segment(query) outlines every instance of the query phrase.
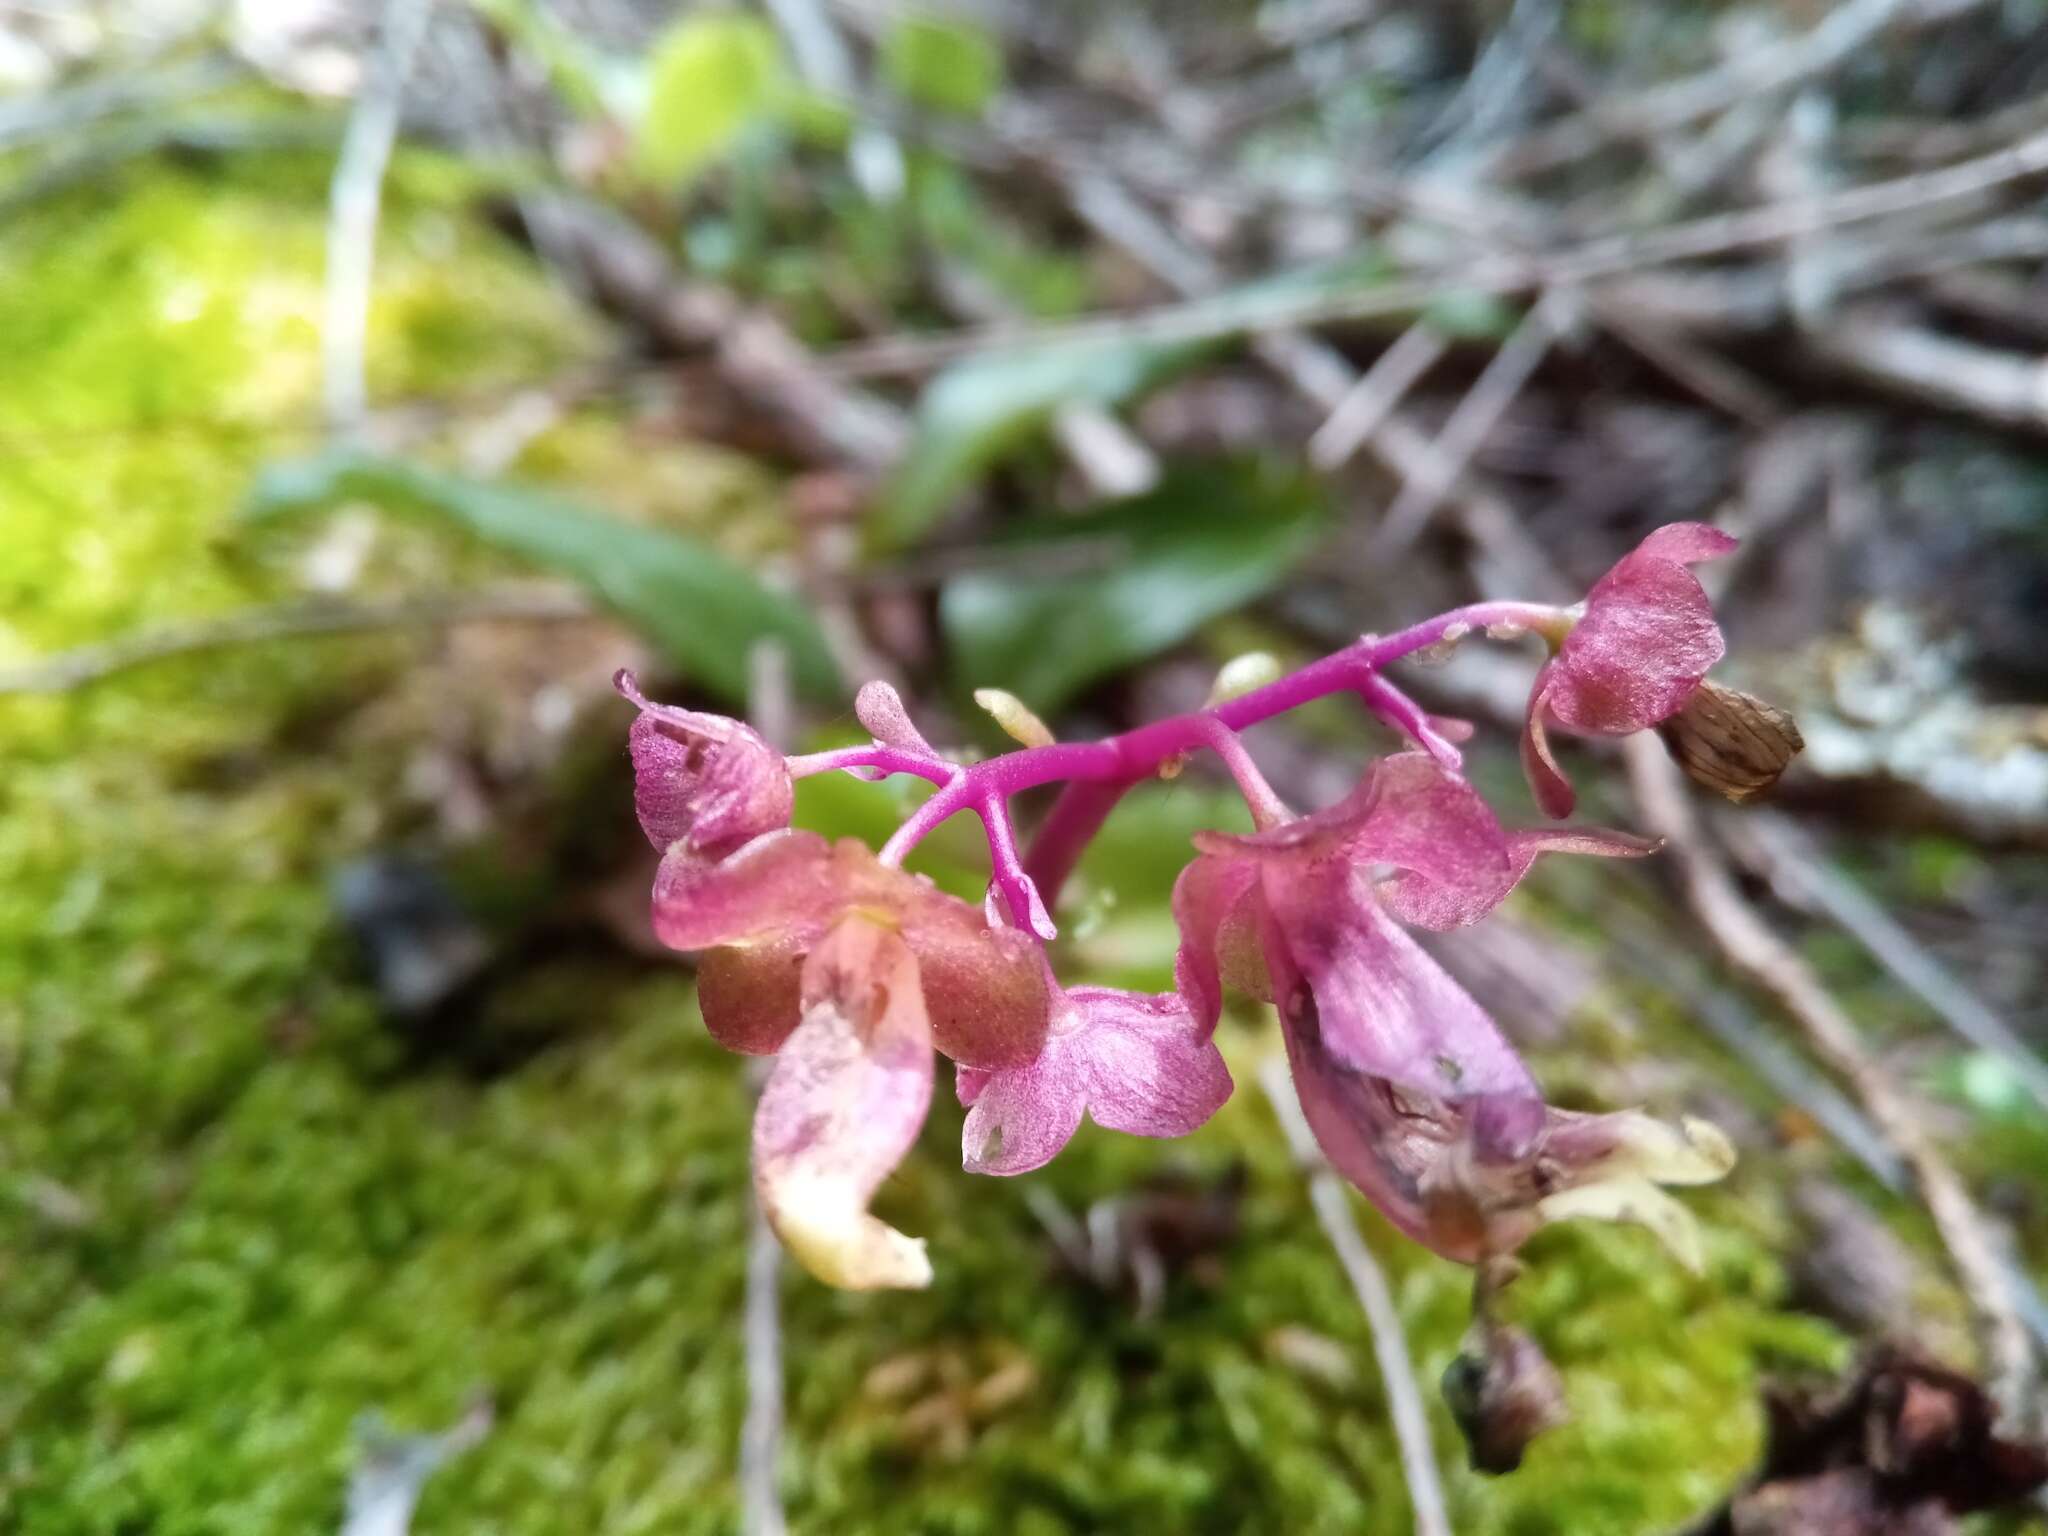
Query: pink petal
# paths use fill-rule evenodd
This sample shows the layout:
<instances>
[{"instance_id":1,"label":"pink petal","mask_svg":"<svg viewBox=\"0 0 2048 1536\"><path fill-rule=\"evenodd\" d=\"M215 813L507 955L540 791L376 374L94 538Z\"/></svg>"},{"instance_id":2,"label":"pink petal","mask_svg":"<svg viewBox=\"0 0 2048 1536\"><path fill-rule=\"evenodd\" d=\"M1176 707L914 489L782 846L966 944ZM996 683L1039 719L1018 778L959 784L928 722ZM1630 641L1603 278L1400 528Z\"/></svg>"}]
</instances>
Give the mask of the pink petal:
<instances>
[{"instance_id":1,"label":"pink petal","mask_svg":"<svg viewBox=\"0 0 2048 1536\"><path fill-rule=\"evenodd\" d=\"M1540 670L1532 691L1520 743L1520 753L1523 770L1539 809L1546 815L1559 819L1569 816L1575 805L1575 792L1557 762L1548 738L1545 720L1555 661L1551 661Z\"/></svg>"},{"instance_id":2,"label":"pink petal","mask_svg":"<svg viewBox=\"0 0 2048 1536\"><path fill-rule=\"evenodd\" d=\"M728 1049L746 1054L769 1055L780 1049L801 1019L800 980L805 956L794 943L786 939L755 947L728 946L706 950L697 963L698 1005L710 1035Z\"/></svg>"},{"instance_id":3,"label":"pink petal","mask_svg":"<svg viewBox=\"0 0 2048 1536\"><path fill-rule=\"evenodd\" d=\"M904 918L903 933L919 963L935 1046L946 1055L965 1066L990 1069L1019 1065L1037 1056L1048 1034L1050 992L1043 949L1030 936L1010 928L991 929L975 909L933 890L934 900L921 902Z\"/></svg>"},{"instance_id":4,"label":"pink petal","mask_svg":"<svg viewBox=\"0 0 2048 1536\"><path fill-rule=\"evenodd\" d=\"M922 1240L908 1238L867 1213L868 1202L914 1143L928 1108L933 1082L933 1058L914 958L900 937L863 918L848 918L811 953L802 976L803 1019L780 1053L759 1100L753 1134L754 1182L768 1221L793 1256L823 1282L848 1288L922 1287L932 1278Z\"/></svg>"},{"instance_id":5,"label":"pink petal","mask_svg":"<svg viewBox=\"0 0 2048 1536\"><path fill-rule=\"evenodd\" d=\"M899 930L920 968L933 1039L946 1054L971 1065L993 1067L1026 1062L1036 1055L1047 1030L1048 995L1042 949L1027 936L1009 929L991 930L982 912L935 887L928 879L882 865L868 845L850 837L832 845L809 831L783 830L756 839L720 860L706 859L677 844L665 855L654 882L654 928L664 945L685 950L782 945L789 953L806 953L843 914L858 911ZM736 1049L756 1050L773 1032L760 1017L742 1024L727 1006L734 988L717 988L705 1016L721 1039L729 1019ZM720 961L714 968L738 966L738 961Z\"/></svg>"},{"instance_id":6,"label":"pink petal","mask_svg":"<svg viewBox=\"0 0 2048 1536\"><path fill-rule=\"evenodd\" d=\"M1059 1006L1060 1018L1039 1057L1027 1066L960 1081L961 1100L971 1106L963 1132L964 1162L969 1171L1007 1176L1043 1166L1066 1145L1086 1112L1106 1128L1153 1138L1185 1135L1203 1124L1229 1097L1233 1082L1208 1033L1178 994L1146 995L1099 988L1078 988L1066 994Z\"/></svg>"},{"instance_id":7,"label":"pink petal","mask_svg":"<svg viewBox=\"0 0 2048 1536\"><path fill-rule=\"evenodd\" d=\"M1504 835L1491 809L1463 777L1425 752L1407 752L1376 760L1346 799L1324 810L1248 836L1208 831L1196 835L1197 846L1219 857L1253 861L1270 870L1335 858L1354 863L1386 863L1421 872L1440 884L1470 891L1477 897L1495 891L1509 877Z\"/></svg>"},{"instance_id":8,"label":"pink petal","mask_svg":"<svg viewBox=\"0 0 2048 1536\"><path fill-rule=\"evenodd\" d=\"M1509 876L1491 891L1482 893L1437 883L1419 871L1405 871L1382 884L1379 893L1391 913L1403 923L1440 932L1468 925L1486 916L1519 884L1539 855L1549 852L1564 852L1603 857L1636 857L1656 852L1662 842L1618 831L1586 827L1574 828L1514 830L1505 834Z\"/></svg>"},{"instance_id":9,"label":"pink petal","mask_svg":"<svg viewBox=\"0 0 2048 1536\"><path fill-rule=\"evenodd\" d=\"M1392 864L1404 872L1401 880L1418 879L1453 900L1484 909L1497 903L1513 883L1505 836L1492 810L1466 780L1421 753L1406 753L1380 760L1371 769L1379 791L1346 850L1351 860Z\"/></svg>"},{"instance_id":10,"label":"pink petal","mask_svg":"<svg viewBox=\"0 0 2048 1536\"><path fill-rule=\"evenodd\" d=\"M1625 858L1641 857L1658 852L1663 846L1662 838L1647 838L1614 829L1583 827L1518 829L1507 832L1509 855L1517 884L1540 855L1547 853L1569 853L1592 857Z\"/></svg>"},{"instance_id":11,"label":"pink petal","mask_svg":"<svg viewBox=\"0 0 2048 1536\"><path fill-rule=\"evenodd\" d=\"M1704 589L1684 565L1638 548L1612 568L1589 592L1585 613L1564 640L1555 659L1548 692L1551 717L1568 728L1586 733L1625 734L1657 724L1681 708L1707 672L1725 654L1725 644Z\"/></svg>"},{"instance_id":12,"label":"pink petal","mask_svg":"<svg viewBox=\"0 0 2048 1536\"><path fill-rule=\"evenodd\" d=\"M628 736L635 773L635 808L647 838L661 850L680 840L699 853L723 853L767 831L788 826L794 807L794 786L783 756L747 725L725 717L652 703L641 694L630 672L619 672L614 686L640 709Z\"/></svg>"},{"instance_id":13,"label":"pink petal","mask_svg":"<svg viewBox=\"0 0 2048 1536\"><path fill-rule=\"evenodd\" d=\"M1282 1002L1282 1022L1313 1023L1327 1054L1342 1067L1424 1094L1454 1100L1490 1095L1539 1097L1530 1073L1484 1010L1381 909L1364 870L1326 862L1301 871L1267 872L1262 889L1289 966L1302 980Z\"/></svg>"},{"instance_id":14,"label":"pink petal","mask_svg":"<svg viewBox=\"0 0 2048 1536\"><path fill-rule=\"evenodd\" d=\"M1174 977L1192 1012L1205 1028L1213 1030L1220 1016L1226 972L1240 973L1247 968L1242 957L1232 965L1232 951L1249 951L1256 956L1256 942L1245 919L1246 908L1258 882L1258 868L1248 860L1215 854L1204 854L1191 861L1177 878L1172 895L1172 910L1181 936ZM1254 996L1265 989L1253 987Z\"/></svg>"},{"instance_id":15,"label":"pink petal","mask_svg":"<svg viewBox=\"0 0 2048 1536\"><path fill-rule=\"evenodd\" d=\"M805 947L847 903L835 874L835 851L817 833L782 829L757 838L720 860L702 856L680 842L671 846L658 868L653 891L653 927L662 944L683 951L740 943L761 942L797 933L805 934Z\"/></svg>"},{"instance_id":16,"label":"pink petal","mask_svg":"<svg viewBox=\"0 0 2048 1536\"><path fill-rule=\"evenodd\" d=\"M890 684L877 680L864 683L857 694L854 708L856 717L873 738L880 743L933 756L937 756L910 718L899 694Z\"/></svg>"},{"instance_id":17,"label":"pink petal","mask_svg":"<svg viewBox=\"0 0 2048 1536\"><path fill-rule=\"evenodd\" d=\"M1732 554L1740 546L1738 539L1710 525L1698 522L1682 522L1662 526L1646 536L1632 553L1690 565Z\"/></svg>"}]
</instances>

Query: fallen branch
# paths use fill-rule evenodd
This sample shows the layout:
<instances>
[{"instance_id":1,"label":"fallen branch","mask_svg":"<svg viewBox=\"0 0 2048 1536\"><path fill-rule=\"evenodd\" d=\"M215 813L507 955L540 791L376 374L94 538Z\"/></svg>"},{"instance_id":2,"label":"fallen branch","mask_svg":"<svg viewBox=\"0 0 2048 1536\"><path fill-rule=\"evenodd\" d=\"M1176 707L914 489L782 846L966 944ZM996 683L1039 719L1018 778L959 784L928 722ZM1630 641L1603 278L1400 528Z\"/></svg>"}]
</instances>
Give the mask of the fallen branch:
<instances>
[{"instance_id":1,"label":"fallen branch","mask_svg":"<svg viewBox=\"0 0 2048 1536\"><path fill-rule=\"evenodd\" d=\"M1803 957L1748 903L1697 822L1680 776L1653 735L1630 737L1623 750L1644 826L1665 838L1688 902L1705 929L1736 969L1776 998L1815 1052L1848 1084L1881 1133L1900 1156L1932 1217L1972 1312L1990 1389L2004 1422L2022 1431L2032 1419L2036 1361L2007 1267L1989 1229L1962 1181L1934 1143L1909 1099L1865 1047L1855 1024Z\"/></svg>"}]
</instances>

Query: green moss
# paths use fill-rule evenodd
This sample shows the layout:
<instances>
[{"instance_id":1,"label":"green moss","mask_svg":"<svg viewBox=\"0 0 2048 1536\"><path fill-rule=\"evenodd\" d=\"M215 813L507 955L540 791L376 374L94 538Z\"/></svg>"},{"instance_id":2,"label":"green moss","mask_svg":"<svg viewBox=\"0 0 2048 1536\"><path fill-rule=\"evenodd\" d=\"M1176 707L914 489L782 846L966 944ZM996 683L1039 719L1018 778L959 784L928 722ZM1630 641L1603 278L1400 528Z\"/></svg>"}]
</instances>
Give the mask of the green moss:
<instances>
[{"instance_id":1,"label":"green moss","mask_svg":"<svg viewBox=\"0 0 2048 1536\"><path fill-rule=\"evenodd\" d=\"M69 698L0 700L0 1308L0 1501L13 1530L285 1533L334 1527L357 1413L374 1405L403 1426L441 1423L479 1386L498 1398L500 1427L430 1485L417 1530L726 1532L734 1527L747 1110L739 1065L706 1044L681 974L580 957L540 969L500 1004L543 1049L495 1077L466 1076L407 1046L353 979L323 894L333 864L387 835L398 748L365 747L334 722L402 674L413 640L318 641L171 663ZM972 1181L958 1171L959 1113L943 1093L923 1145L882 1197L891 1219L931 1237L939 1284L911 1297L841 1296L793 1275L784 1286L790 1409L784 1488L798 1527L846 1533L1398 1529L1406 1498L1362 1321L1259 1096L1247 1090L1202 1134L1170 1148L1090 1130L1036 1183L1077 1211L1161 1171L1251 1170L1241 1238L1212 1264L1177 1278L1158 1319L1056 1274L1021 1181ZM0 232L8 453L0 456L0 651L23 654L276 595L276 553L226 541L225 517L258 459L313 421L323 206L319 179L289 166L226 182L153 166L119 203L54 204ZM1754 1451L1757 1369L1833 1353L1833 1337L1783 1313L1773 1234L1756 1229L1747 1185L1698 1201L1709 1230L1707 1275L1687 1278L1633 1232L1585 1229L1546 1236L1514 1307L1563 1364L1578 1417L1505 1481L1449 1474L1461 1531L1615 1533L1670 1523L1715 1496ZM388 222L372 360L379 392L489 390L587 355L588 328L428 172L402 172ZM1118 901L1077 951L1103 972L1159 978L1169 948L1162 900L1204 794L1190 783L1152 790L1120 816L1088 879ZM688 479L629 473L642 446L583 416L536 444L528 468L666 516ZM1465 1327L1468 1278L1370 1222L1426 1379L1442 1371ZM1016 1396L971 1415L963 1455L911 1426L936 1384L891 1392L883 1365L909 1357L938 1384L1011 1370ZM1292 1365L1277 1330L1324 1335L1355 1365L1350 1383ZM763 486L755 470L706 456L720 494L747 503ZM807 810L825 824L874 814L853 785ZM1270 1039L1231 1035L1241 1082ZM452 549L394 533L384 559Z\"/></svg>"}]
</instances>

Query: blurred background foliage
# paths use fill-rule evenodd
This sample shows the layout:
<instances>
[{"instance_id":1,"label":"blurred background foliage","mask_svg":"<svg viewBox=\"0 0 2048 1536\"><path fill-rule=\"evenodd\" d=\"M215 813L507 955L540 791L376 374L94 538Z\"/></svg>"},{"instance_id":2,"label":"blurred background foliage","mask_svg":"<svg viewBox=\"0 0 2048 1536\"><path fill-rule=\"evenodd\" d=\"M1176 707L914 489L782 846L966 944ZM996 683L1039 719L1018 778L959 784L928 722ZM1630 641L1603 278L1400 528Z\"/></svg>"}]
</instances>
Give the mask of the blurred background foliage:
<instances>
[{"instance_id":1,"label":"blurred background foliage","mask_svg":"<svg viewBox=\"0 0 2048 1536\"><path fill-rule=\"evenodd\" d=\"M1821 869L1867 893L2037 1048L2048 884L2048 501L2039 404L1984 393L1988 355L2040 365L2038 187L2022 178L1859 243L1776 240L1596 290L1483 421L1457 421L1523 337L1546 284L1474 282L1470 261L1930 171L2020 138L2041 114L2048 15L2035 5L1275 5L704 8L621 0L452 0L420 9L417 57L393 58L398 5L106 3L0 10L0 1342L0 1511L21 1532L278 1532L339 1527L362 1413L427 1430L487 1395L496 1424L425 1487L417 1531L735 1530L749 1099L743 1064L704 1039L686 970L650 947L613 670L638 666L671 698L759 708L765 653L807 745L850 740L857 682L896 675L934 738L999 749L968 691L1000 685L1076 736L1199 702L1217 664L1253 647L1295 660L1551 565L1583 584L1656 522L1719 515L1752 540L1727 589L1736 669L1799 708L1813 751L1787 797ZM1250 1011L1224 1026L1241 1092L1210 1128L1173 1146L1084 1131L1056 1165L1023 1181L968 1180L949 1096L882 1205L936 1260L929 1293L854 1297L785 1278L783 1498L799 1531L1403 1530L1409 1502L1363 1320L1252 1075L1274 1040ZM1764 1375L1837 1369L1871 1336L1968 1359L1965 1310L1883 1148L1859 1161L1766 999L1734 983L1656 869L1549 870L1494 923L1445 950L1567 1103L1709 1113L1744 1147L1737 1175L1699 1198L1708 1264L1690 1277L1632 1229L1548 1232L1511 1306L1563 1370L1575 1417L1505 1479L1466 1472L1443 1410L1433 1426L1457 1530L1535 1536L1670 1529L1720 1500L1758 1457ZM2048 1117L2013 1057L1959 1040L1815 902L1786 889L1776 919L1850 1010L2027 1263L2048 1260ZM1194 830L1242 816L1200 764L1117 812L1060 914L1072 975L1164 987L1175 942L1166 898ZM382 88L396 114L360 356L369 417L333 410L336 159ZM1061 1264L1046 1211L1194 1230L1155 1314ZM1469 1279L1362 1213L1430 1397L1467 1324ZM1419 686L1485 726L1473 770L1513 820L1528 819L1506 734L1531 660L1462 656ZM1332 708L1255 743L1291 797L1332 800L1385 738ZM1655 117L1599 126L1635 82L1720 71L1738 82L1699 143ZM812 780L799 820L879 841L913 790ZM1331 358L1389 393L1341 453L1312 375ZM917 866L968 897L986 878L977 834L949 826ZM1288 325L1318 301L1358 308L1303 364ZM1879 323L1962 350L1884 371ZM1562 121L1595 124L1591 148L1509 174ZM1152 310L1219 289L1218 305L1065 334L1062 319ZM1445 483L1393 548L1384 514L1434 473ZM1431 349L1426 384L1395 387L1378 368L1401 344ZM1594 810L1629 824L1620 775L1586 761ZM1804 47L1856 12L1860 49Z\"/></svg>"}]
</instances>

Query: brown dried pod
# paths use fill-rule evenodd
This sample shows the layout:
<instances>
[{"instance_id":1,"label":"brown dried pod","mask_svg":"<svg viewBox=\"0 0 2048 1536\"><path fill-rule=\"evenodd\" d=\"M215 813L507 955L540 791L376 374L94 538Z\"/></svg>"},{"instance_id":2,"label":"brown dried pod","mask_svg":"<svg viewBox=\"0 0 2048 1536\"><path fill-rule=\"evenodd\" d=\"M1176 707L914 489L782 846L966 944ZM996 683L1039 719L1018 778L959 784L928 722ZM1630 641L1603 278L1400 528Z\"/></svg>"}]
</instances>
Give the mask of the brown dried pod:
<instances>
[{"instance_id":1,"label":"brown dried pod","mask_svg":"<svg viewBox=\"0 0 2048 1536\"><path fill-rule=\"evenodd\" d=\"M1471 1467L1479 1471L1497 1474L1517 1469L1530 1442L1570 1418L1560 1376L1532 1337L1523 1330L1496 1323L1482 1324L1477 1336L1447 1368L1441 1381L1444 1398L1467 1441Z\"/></svg>"},{"instance_id":2,"label":"brown dried pod","mask_svg":"<svg viewBox=\"0 0 2048 1536\"><path fill-rule=\"evenodd\" d=\"M1738 804L1753 800L1770 789L1804 745L1797 723L1788 712L1746 693L1704 679L1683 708L1658 728L1674 759L1694 782Z\"/></svg>"}]
</instances>

